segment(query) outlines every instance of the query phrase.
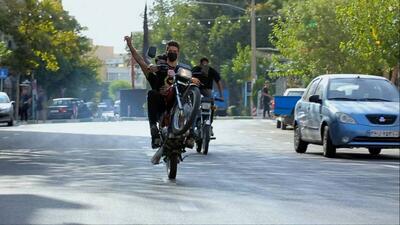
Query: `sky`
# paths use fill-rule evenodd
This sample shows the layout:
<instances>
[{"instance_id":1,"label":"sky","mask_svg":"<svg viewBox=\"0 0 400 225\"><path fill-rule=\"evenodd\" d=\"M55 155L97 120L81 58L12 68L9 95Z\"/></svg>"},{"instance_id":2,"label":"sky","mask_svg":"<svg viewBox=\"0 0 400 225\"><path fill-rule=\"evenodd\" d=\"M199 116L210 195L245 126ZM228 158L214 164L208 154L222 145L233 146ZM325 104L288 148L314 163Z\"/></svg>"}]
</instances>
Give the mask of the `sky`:
<instances>
[{"instance_id":1,"label":"sky","mask_svg":"<svg viewBox=\"0 0 400 225\"><path fill-rule=\"evenodd\" d=\"M129 35L133 31L143 31L143 18L142 18L146 2L148 3L148 7L152 6L152 0L74 0L63 0L62 2L65 10L70 12L70 15L74 16L82 26L89 28L83 34L92 39L93 39L95 45L100 45L113 46L115 53L121 53L125 52L125 45L123 39L125 35Z\"/></svg>"}]
</instances>

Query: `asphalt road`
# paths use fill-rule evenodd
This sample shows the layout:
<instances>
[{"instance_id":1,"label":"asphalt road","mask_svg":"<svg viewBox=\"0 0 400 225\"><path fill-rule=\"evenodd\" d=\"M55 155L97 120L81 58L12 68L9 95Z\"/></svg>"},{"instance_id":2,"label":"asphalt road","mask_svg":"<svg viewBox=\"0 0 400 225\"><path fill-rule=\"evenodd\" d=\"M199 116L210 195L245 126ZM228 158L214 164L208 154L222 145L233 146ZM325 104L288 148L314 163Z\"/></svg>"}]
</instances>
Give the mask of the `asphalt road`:
<instances>
[{"instance_id":1,"label":"asphalt road","mask_svg":"<svg viewBox=\"0 0 400 225\"><path fill-rule=\"evenodd\" d=\"M399 150L384 150L380 157L371 157L366 149L339 149L337 159L323 158L321 146L311 146L305 155L295 153L292 146L293 131L282 131L275 128L272 120L216 120L215 125L216 140L211 143L209 156L198 155L194 150L189 150L183 163L179 167L176 181L168 181L164 165L153 166L149 161L155 151L150 148L147 121L96 123L81 123L26 125L10 128L0 126L0 224L212 224L399 224Z\"/></svg>"}]
</instances>

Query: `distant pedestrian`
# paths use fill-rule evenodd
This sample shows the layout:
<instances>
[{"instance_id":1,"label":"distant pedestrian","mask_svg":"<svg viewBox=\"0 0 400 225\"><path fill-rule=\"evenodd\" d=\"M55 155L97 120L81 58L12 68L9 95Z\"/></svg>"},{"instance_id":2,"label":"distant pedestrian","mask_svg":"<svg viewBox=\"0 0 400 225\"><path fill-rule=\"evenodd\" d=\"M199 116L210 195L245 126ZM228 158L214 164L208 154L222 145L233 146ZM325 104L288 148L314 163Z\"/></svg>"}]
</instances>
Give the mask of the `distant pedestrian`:
<instances>
[{"instance_id":1,"label":"distant pedestrian","mask_svg":"<svg viewBox=\"0 0 400 225\"><path fill-rule=\"evenodd\" d=\"M269 84L268 81L265 81L264 86L262 90L263 108L263 116L264 120L266 117L266 113L268 114L268 118L271 118L270 111L270 102L272 98L272 97L269 92L270 92L269 88Z\"/></svg>"},{"instance_id":2,"label":"distant pedestrian","mask_svg":"<svg viewBox=\"0 0 400 225\"><path fill-rule=\"evenodd\" d=\"M20 107L20 117L21 121L23 121L27 122L28 120L28 112L30 108L31 102L31 97L27 91L23 91L20 102L21 102Z\"/></svg>"},{"instance_id":3,"label":"distant pedestrian","mask_svg":"<svg viewBox=\"0 0 400 225\"><path fill-rule=\"evenodd\" d=\"M38 94L38 96L36 104L36 110L37 120L43 120L43 123L46 119L45 110L45 95L43 90L41 89L39 89Z\"/></svg>"}]
</instances>

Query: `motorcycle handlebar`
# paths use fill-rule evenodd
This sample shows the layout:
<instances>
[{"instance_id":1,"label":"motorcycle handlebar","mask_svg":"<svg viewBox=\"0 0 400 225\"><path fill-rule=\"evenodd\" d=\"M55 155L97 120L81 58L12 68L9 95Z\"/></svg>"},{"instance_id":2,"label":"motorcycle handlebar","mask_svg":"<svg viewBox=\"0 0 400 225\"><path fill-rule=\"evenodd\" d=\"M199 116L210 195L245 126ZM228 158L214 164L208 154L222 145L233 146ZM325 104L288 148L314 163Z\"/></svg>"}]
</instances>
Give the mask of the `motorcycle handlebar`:
<instances>
[{"instance_id":1,"label":"motorcycle handlebar","mask_svg":"<svg viewBox=\"0 0 400 225\"><path fill-rule=\"evenodd\" d=\"M215 101L224 102L224 99L216 97L214 97L214 99Z\"/></svg>"}]
</instances>

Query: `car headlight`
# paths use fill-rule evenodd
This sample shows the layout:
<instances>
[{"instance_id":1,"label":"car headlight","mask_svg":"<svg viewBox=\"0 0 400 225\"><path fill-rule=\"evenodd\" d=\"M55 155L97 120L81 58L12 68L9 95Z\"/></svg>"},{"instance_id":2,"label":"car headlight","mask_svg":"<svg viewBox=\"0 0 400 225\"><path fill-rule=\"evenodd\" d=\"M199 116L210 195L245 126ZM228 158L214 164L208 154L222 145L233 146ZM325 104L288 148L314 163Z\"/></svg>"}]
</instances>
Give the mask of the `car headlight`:
<instances>
[{"instance_id":1,"label":"car headlight","mask_svg":"<svg viewBox=\"0 0 400 225\"><path fill-rule=\"evenodd\" d=\"M352 124L356 124L356 121L349 115L345 113L337 113L338 120L343 123Z\"/></svg>"},{"instance_id":2,"label":"car headlight","mask_svg":"<svg viewBox=\"0 0 400 225\"><path fill-rule=\"evenodd\" d=\"M6 112L10 112L11 110L11 108L9 107L3 107L5 108L0 108L0 111Z\"/></svg>"}]
</instances>

